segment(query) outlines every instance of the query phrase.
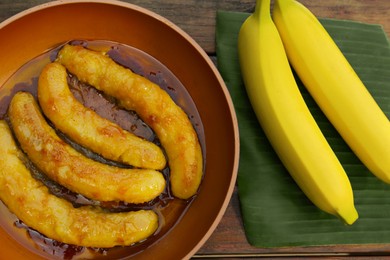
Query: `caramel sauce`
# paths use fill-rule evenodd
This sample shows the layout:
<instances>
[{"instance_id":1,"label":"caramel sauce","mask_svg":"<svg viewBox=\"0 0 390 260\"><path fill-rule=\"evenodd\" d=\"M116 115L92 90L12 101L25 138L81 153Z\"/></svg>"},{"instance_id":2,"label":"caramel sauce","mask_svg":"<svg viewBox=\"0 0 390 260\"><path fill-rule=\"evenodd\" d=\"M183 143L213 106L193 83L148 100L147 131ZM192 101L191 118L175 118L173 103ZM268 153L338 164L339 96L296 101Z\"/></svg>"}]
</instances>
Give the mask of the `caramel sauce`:
<instances>
[{"instance_id":1,"label":"caramel sauce","mask_svg":"<svg viewBox=\"0 0 390 260\"><path fill-rule=\"evenodd\" d=\"M183 216L195 197L188 200L181 200L174 197L170 192L169 177L169 167L165 168L162 172L167 181L166 189L159 197L147 203L141 204L130 204L122 202L102 202L92 200L71 191L51 180L37 168L34 164L27 160L26 165L31 170L33 177L43 182L49 189L51 193L69 201L76 207L87 205L100 206L111 212L117 212L144 209L153 209L159 216L159 227L155 234L143 241L127 247L101 248L88 248L75 245L65 244L46 237L35 230L31 229L9 211L4 204L0 202L0 226L18 242L39 255L56 259L115 259L132 256L158 242ZM157 84L169 94L173 99L187 114L197 132L204 153L205 141L202 123L194 103L185 88L170 70L153 57L142 51L129 46L109 41L72 41L71 44L77 44L96 51L103 51L118 63L147 78ZM114 122L126 130L157 144L161 145L153 130L141 120L135 112L125 110L117 106L116 100L80 81L75 76L68 74L68 81L71 91L77 100L94 111L101 116ZM0 119L7 119L7 110L13 95L19 91L28 91L36 97L38 80L40 72L46 64L55 60L61 45L31 60L21 67L0 89ZM74 142L65 135L58 131L59 136L84 155L97 161L119 167L129 167L116 162L107 160Z\"/></svg>"}]
</instances>

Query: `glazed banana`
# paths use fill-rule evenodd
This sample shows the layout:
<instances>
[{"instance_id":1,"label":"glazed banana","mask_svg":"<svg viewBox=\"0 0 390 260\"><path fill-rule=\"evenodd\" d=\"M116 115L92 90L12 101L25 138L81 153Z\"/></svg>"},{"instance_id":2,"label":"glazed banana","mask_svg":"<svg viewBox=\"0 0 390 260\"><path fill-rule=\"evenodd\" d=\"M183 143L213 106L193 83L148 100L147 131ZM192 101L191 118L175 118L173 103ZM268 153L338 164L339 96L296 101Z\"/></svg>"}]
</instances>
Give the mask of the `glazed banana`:
<instances>
[{"instance_id":1,"label":"glazed banana","mask_svg":"<svg viewBox=\"0 0 390 260\"><path fill-rule=\"evenodd\" d=\"M306 7L294 0L276 0L273 17L284 44L289 60L303 83L327 117L353 151L372 173L385 182L390 184L390 122L357 75L335 43L317 19Z\"/></svg>"},{"instance_id":2,"label":"glazed banana","mask_svg":"<svg viewBox=\"0 0 390 260\"><path fill-rule=\"evenodd\" d=\"M354 204L353 193L349 180L343 168L327 142L309 111L299 91L291 70L279 34L270 16L270 0L257 0L255 12L246 20L240 29L238 43L239 60L244 83L253 108L259 121L274 149L289 172L301 189L316 206L324 211L337 216L348 224L354 223L358 217Z\"/></svg>"},{"instance_id":3,"label":"glazed banana","mask_svg":"<svg viewBox=\"0 0 390 260\"><path fill-rule=\"evenodd\" d=\"M173 196L186 200L197 193L203 174L203 161L201 149L197 134L185 112L178 106L175 103L167 93L157 85L147 79L116 63L109 57L102 53L89 50L80 46L65 45L58 54L57 61L64 65L70 72L77 76L79 80L86 82L101 91L116 98L121 106L129 110L134 110L146 124L147 124L154 130L167 154L170 171L170 179Z\"/></svg>"},{"instance_id":4,"label":"glazed banana","mask_svg":"<svg viewBox=\"0 0 390 260\"><path fill-rule=\"evenodd\" d=\"M78 143L86 147L108 159L125 163L140 168L155 169L160 170L164 168L166 163L165 157L161 149L153 143L136 136L108 120L101 117L92 110L79 103L69 89L67 82L67 74L66 70L61 64L54 62L47 65L40 74L38 86L38 98L40 106L45 114L57 128Z\"/></svg>"},{"instance_id":5,"label":"glazed banana","mask_svg":"<svg viewBox=\"0 0 390 260\"><path fill-rule=\"evenodd\" d=\"M161 173L155 170L143 169L125 169L111 166L97 162L84 156L62 140L48 124L41 113L37 103L31 94L24 92L19 92L14 95L11 101L8 112L14 133L22 148L32 162L44 173L50 178L72 191L79 193L89 198L100 201L124 201L130 203L142 203L150 201L160 195L164 190L166 181Z\"/></svg>"},{"instance_id":6,"label":"glazed banana","mask_svg":"<svg viewBox=\"0 0 390 260\"><path fill-rule=\"evenodd\" d=\"M101 209L88 206L74 208L70 202L52 195L46 186L32 177L30 172L24 164L25 157L17 147L8 126L4 121L0 121L0 198L7 207L13 213L28 226L38 231L48 237L61 242L80 246L109 248L109 247L130 245L143 240L152 235L158 229L158 217L156 213L151 210L142 210L133 212L119 213L107 213Z\"/></svg>"}]
</instances>

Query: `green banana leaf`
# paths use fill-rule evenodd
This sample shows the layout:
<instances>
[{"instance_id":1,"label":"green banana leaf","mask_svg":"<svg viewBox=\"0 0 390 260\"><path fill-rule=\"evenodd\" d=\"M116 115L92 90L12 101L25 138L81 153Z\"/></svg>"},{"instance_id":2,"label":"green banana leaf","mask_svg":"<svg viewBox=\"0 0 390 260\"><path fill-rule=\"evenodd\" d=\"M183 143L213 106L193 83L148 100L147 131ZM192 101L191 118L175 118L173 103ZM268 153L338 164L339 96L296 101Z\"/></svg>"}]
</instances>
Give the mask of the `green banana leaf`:
<instances>
[{"instance_id":1,"label":"green banana leaf","mask_svg":"<svg viewBox=\"0 0 390 260\"><path fill-rule=\"evenodd\" d=\"M265 136L252 110L241 78L237 52L237 38L240 27L249 14L232 12L219 11L217 15L217 29L216 33L218 66L231 94L238 118L241 146L240 163L238 175L238 191L245 232L248 240L253 246L267 247L304 246L347 244L390 243L390 185L384 183L371 174L349 148L327 119L307 92L298 78L296 78L305 100L321 129L347 172L353 188L356 208L360 218L351 226L345 225L337 218L318 209L307 199L282 165ZM381 26L341 20L321 19L321 21L343 52L387 116L390 117L390 44Z\"/></svg>"}]
</instances>

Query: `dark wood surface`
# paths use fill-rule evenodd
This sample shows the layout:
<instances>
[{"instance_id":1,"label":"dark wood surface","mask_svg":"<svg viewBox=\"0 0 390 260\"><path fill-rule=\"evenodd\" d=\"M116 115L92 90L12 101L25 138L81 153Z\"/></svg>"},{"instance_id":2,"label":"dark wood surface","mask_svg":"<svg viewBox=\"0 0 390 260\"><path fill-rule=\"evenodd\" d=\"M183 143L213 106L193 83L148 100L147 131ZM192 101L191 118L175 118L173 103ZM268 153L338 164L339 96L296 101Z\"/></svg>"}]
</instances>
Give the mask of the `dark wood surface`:
<instances>
[{"instance_id":1,"label":"dark wood surface","mask_svg":"<svg viewBox=\"0 0 390 260\"><path fill-rule=\"evenodd\" d=\"M193 258L234 258L238 259L264 257L284 257L299 259L303 256L330 256L334 259L341 259L349 255L359 259L375 253L376 259L387 258L386 255L390 255L390 245L331 246L325 247L264 248L256 248L249 245L245 237L241 216L237 189L236 189L224 217L213 234ZM252 12L255 4L255 0L167 0L163 1L157 0L127 0L127 2L139 5L157 13L167 18L180 27L196 40L215 61L215 18L217 10ZM371 23L381 24L388 35L390 35L390 0L301 0L300 2L310 8L315 15L323 17L354 20ZM0 0L0 22L23 10L50 1L44 0Z\"/></svg>"}]
</instances>

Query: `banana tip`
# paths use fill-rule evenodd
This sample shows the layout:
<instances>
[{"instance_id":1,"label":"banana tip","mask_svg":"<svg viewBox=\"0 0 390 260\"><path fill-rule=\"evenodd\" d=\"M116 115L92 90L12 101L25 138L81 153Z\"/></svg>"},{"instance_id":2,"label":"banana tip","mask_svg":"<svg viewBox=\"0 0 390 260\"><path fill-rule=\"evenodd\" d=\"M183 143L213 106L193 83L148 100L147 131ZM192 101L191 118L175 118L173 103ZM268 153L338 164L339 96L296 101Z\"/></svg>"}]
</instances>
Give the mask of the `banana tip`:
<instances>
[{"instance_id":1,"label":"banana tip","mask_svg":"<svg viewBox=\"0 0 390 260\"><path fill-rule=\"evenodd\" d=\"M350 225L351 225L359 218L358 213L355 208L356 207L352 207L347 210L339 211L338 214L339 218L343 220L345 224Z\"/></svg>"}]
</instances>

